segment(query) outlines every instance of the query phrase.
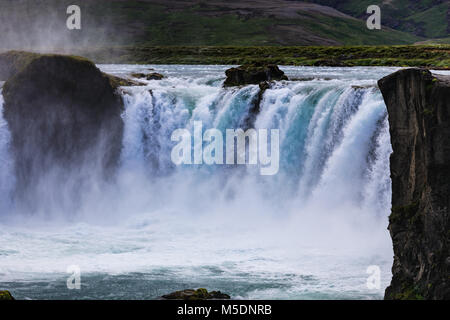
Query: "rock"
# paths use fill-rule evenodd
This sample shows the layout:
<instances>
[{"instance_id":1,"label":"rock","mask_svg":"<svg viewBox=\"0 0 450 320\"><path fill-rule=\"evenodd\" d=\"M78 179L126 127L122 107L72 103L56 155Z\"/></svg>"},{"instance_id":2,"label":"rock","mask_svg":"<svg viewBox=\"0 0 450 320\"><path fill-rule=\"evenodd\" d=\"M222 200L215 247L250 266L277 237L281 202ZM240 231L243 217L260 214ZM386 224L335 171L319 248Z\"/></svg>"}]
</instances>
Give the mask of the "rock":
<instances>
[{"instance_id":1,"label":"rock","mask_svg":"<svg viewBox=\"0 0 450 320\"><path fill-rule=\"evenodd\" d=\"M5 290L6 291L0 291L0 301L9 300L15 300L11 294L10 292Z\"/></svg>"},{"instance_id":2,"label":"rock","mask_svg":"<svg viewBox=\"0 0 450 320\"><path fill-rule=\"evenodd\" d=\"M392 210L389 220L389 230L393 240L394 258L392 282L385 292L385 299L450 299L450 266L446 262L449 256L450 226L449 222L450 196L450 77L431 74L428 70L414 68L401 70L382 79L378 83L388 109L391 139L393 150L390 160L392 184Z\"/></svg>"},{"instance_id":3,"label":"rock","mask_svg":"<svg viewBox=\"0 0 450 320\"><path fill-rule=\"evenodd\" d=\"M266 81L264 82L259 83L259 91L258 93L255 97L252 102L252 106L249 110L249 112L246 118L244 119L243 124L243 129L248 130L246 129L253 128L258 114L259 114L260 110L260 105L263 98L264 94L267 89L270 89L270 83Z\"/></svg>"},{"instance_id":4,"label":"rock","mask_svg":"<svg viewBox=\"0 0 450 320\"><path fill-rule=\"evenodd\" d=\"M161 80L165 77L161 74L157 73L151 73L146 76L147 81L148 80Z\"/></svg>"},{"instance_id":5,"label":"rock","mask_svg":"<svg viewBox=\"0 0 450 320\"><path fill-rule=\"evenodd\" d=\"M122 145L123 123L121 116L123 109L122 99L115 89L117 85L110 76L104 74L89 60L79 57L56 55L39 55L29 62L7 81L3 86L4 106L4 117L8 124L12 139L12 150L15 161L16 180L17 190L24 195L27 190L39 184L39 179L43 174L59 168L68 175L88 165L93 169L88 175L95 173L108 178L118 163Z\"/></svg>"},{"instance_id":6,"label":"rock","mask_svg":"<svg viewBox=\"0 0 450 320\"><path fill-rule=\"evenodd\" d=\"M131 76L135 78L144 79L144 78L148 80L161 80L165 77L163 75L155 72L147 74L141 73L132 73Z\"/></svg>"},{"instance_id":7,"label":"rock","mask_svg":"<svg viewBox=\"0 0 450 320\"><path fill-rule=\"evenodd\" d=\"M27 52L17 51L9 51L0 55L0 81L5 81L17 73L28 65L33 60L40 56L39 54Z\"/></svg>"},{"instance_id":8,"label":"rock","mask_svg":"<svg viewBox=\"0 0 450 320\"><path fill-rule=\"evenodd\" d=\"M230 296L219 291L215 291L209 292L204 288L200 288L196 290L192 289L186 289L181 291L177 291L161 297L164 299L171 300L210 300L214 299L219 300L223 300L230 299Z\"/></svg>"},{"instance_id":9,"label":"rock","mask_svg":"<svg viewBox=\"0 0 450 320\"><path fill-rule=\"evenodd\" d=\"M126 79L111 75L107 74L104 74L110 79L110 83L113 88L117 88L123 86L144 86L145 84L140 82L128 79Z\"/></svg>"},{"instance_id":10,"label":"rock","mask_svg":"<svg viewBox=\"0 0 450 320\"><path fill-rule=\"evenodd\" d=\"M140 79L145 78L146 78L146 74L142 73L133 73L132 72L131 77Z\"/></svg>"},{"instance_id":11,"label":"rock","mask_svg":"<svg viewBox=\"0 0 450 320\"><path fill-rule=\"evenodd\" d=\"M253 64L249 65L243 65L236 68L231 68L225 71L227 77L224 83L224 87L245 85L252 84L258 84L262 82L276 80L288 80L287 76L285 76L284 72L279 69L278 66L271 64Z\"/></svg>"},{"instance_id":12,"label":"rock","mask_svg":"<svg viewBox=\"0 0 450 320\"><path fill-rule=\"evenodd\" d=\"M51 55L46 55L21 51L8 51L8 52L0 54L0 81L5 81L21 71L31 62L40 57L45 56L53 56ZM122 86L140 86L145 85L139 82L103 73L107 77L110 79L111 85L115 88ZM76 59L78 57L72 57Z\"/></svg>"}]
</instances>

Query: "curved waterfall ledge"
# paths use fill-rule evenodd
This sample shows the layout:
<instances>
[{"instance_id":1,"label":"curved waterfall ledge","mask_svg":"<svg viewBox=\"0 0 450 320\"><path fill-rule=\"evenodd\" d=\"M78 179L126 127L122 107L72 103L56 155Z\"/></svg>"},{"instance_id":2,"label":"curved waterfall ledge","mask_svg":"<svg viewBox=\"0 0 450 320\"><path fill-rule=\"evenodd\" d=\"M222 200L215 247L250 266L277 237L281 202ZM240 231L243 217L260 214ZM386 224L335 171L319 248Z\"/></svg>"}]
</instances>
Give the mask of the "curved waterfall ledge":
<instances>
[{"instance_id":1,"label":"curved waterfall ledge","mask_svg":"<svg viewBox=\"0 0 450 320\"><path fill-rule=\"evenodd\" d=\"M0 264L2 268L0 279L16 298L52 298L52 293L34 279L52 279L60 299L78 297L74 291L57 291L66 285L59 282L68 265L78 264L83 272L83 280L93 284L82 293L97 298L112 297L102 278L121 287L120 294L129 298L159 298L162 294L185 288L213 288L239 298L334 299L381 299L390 279L392 248L386 227L391 201L391 181L389 175L390 138L386 107L375 81L392 69L327 69L283 67L290 79L304 77L309 81L275 81L263 89L257 84L223 88L225 66L152 66L166 76L159 80L140 79L143 85L122 87L115 93L105 81L109 100L94 86L83 83L81 95L94 107L96 101L111 101L98 110L110 125L100 132L87 107L75 112L77 123L64 116L66 109L44 108L53 87L60 88L52 79L60 79L60 74L35 73L36 77L27 77L23 70L4 87L5 102L0 123L0 182L1 193ZM250 116L255 130L279 129L280 155L278 172L270 176L260 175L260 164L230 165L175 165L171 160L171 152L176 143L170 139L175 129L185 129L192 133L196 123L201 122L204 130L216 128L224 134L227 129L247 128ZM151 66L109 65L98 68L121 77L145 70ZM381 280L380 289L369 289L366 284L368 266L379 267ZM113 173L104 175L99 174L104 158L111 151L114 155ZM103 77L90 63L86 67L103 81ZM67 107L67 100L57 94L61 106ZM41 124L42 132L24 123ZM72 108L76 97L68 92ZM32 62L24 70L40 67ZM77 87L82 78L68 84ZM259 104L258 112L253 112L255 101ZM145 287L136 288L137 281ZM19 95L23 91L34 95ZM26 111L34 105L40 108Z\"/></svg>"}]
</instances>

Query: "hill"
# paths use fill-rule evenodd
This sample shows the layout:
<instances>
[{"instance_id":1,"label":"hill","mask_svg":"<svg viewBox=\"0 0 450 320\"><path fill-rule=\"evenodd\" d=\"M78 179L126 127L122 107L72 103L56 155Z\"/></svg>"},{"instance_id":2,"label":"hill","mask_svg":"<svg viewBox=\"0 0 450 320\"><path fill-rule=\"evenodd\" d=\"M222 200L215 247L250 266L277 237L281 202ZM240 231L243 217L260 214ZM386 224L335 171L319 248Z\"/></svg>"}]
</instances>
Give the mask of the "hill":
<instances>
[{"instance_id":1,"label":"hill","mask_svg":"<svg viewBox=\"0 0 450 320\"><path fill-rule=\"evenodd\" d=\"M79 1L82 12L82 29L78 31L70 31L65 28L66 8L74 1L66 0L1 0L0 5L0 48L9 49L61 48L128 45L159 46L175 45L216 46L230 45L235 46L338 45L380 45L409 44L427 39L408 30L400 31L385 27L381 30L368 30L364 20L358 19L359 5L351 12L349 5L332 7L312 2L280 0L227 1L219 0L200 1L196 0L99 0ZM429 16L443 13L434 11L432 7L430 12L421 12L409 17L415 21L427 20ZM441 23L427 28L426 35L439 35L443 33ZM352 1L356 3L365 1Z\"/></svg>"},{"instance_id":2,"label":"hill","mask_svg":"<svg viewBox=\"0 0 450 320\"><path fill-rule=\"evenodd\" d=\"M366 18L366 8L370 5L375 4L380 6L382 14L382 24L400 31L414 34L417 36L428 38L442 38L450 36L450 1L446 0L307 0L308 2L318 4L329 6L357 18Z\"/></svg>"}]
</instances>

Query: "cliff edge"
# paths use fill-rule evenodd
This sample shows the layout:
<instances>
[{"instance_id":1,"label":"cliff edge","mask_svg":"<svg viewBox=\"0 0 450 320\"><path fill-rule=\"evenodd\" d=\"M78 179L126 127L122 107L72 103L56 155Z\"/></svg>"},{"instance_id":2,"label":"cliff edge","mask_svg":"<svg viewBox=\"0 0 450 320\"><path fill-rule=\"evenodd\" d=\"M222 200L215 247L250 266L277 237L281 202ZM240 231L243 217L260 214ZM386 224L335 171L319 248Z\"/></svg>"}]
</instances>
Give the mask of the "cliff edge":
<instances>
[{"instance_id":1,"label":"cliff edge","mask_svg":"<svg viewBox=\"0 0 450 320\"><path fill-rule=\"evenodd\" d=\"M450 232L449 217L450 195L450 76L435 75L424 69L413 68L398 71L382 79L378 83L388 109L391 139L393 150L390 160L392 184L392 210L389 220L389 229L393 242L394 257L392 282L385 292L385 299L450 299L450 264L449 241Z\"/></svg>"}]
</instances>

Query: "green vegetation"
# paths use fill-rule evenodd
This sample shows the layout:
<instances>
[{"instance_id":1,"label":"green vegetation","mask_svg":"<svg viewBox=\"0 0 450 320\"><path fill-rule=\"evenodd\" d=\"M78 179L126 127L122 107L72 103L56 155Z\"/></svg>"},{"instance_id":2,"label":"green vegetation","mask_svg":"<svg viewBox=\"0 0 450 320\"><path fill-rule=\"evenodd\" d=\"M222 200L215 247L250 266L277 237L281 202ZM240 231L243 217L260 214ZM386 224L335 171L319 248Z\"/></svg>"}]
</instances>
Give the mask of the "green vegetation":
<instances>
[{"instance_id":1,"label":"green vegetation","mask_svg":"<svg viewBox=\"0 0 450 320\"><path fill-rule=\"evenodd\" d=\"M169 2L165 4L153 1L133 1L97 2L93 4L86 4L86 13L89 19L99 19L105 22L109 20L115 22L115 42L151 46L191 45L198 46L227 46L296 45L310 45L319 44L350 45L411 44L422 39L414 35L389 29L372 31L367 29L365 21L356 19L330 15L314 11L298 11L296 18L289 18L255 9L250 4L247 9L254 12L242 14L232 6L210 4L205 1L192 6L185 5L171 6Z\"/></svg>"},{"instance_id":2,"label":"green vegetation","mask_svg":"<svg viewBox=\"0 0 450 320\"><path fill-rule=\"evenodd\" d=\"M389 215L389 220L390 224L394 224L403 222L404 221L414 222L416 219L417 214L419 207L419 202L415 202L408 205L403 206L393 207L392 210L390 217Z\"/></svg>"},{"instance_id":3,"label":"green vegetation","mask_svg":"<svg viewBox=\"0 0 450 320\"><path fill-rule=\"evenodd\" d=\"M448 27L447 18L447 14L448 4L444 3L433 7L425 11L412 15L404 20L407 23L411 23L411 25L419 26L424 30L420 32L424 36L428 38L438 38L442 36L448 35L447 29Z\"/></svg>"},{"instance_id":4,"label":"green vegetation","mask_svg":"<svg viewBox=\"0 0 450 320\"><path fill-rule=\"evenodd\" d=\"M0 301L3 300L14 300L14 299L9 291L0 291Z\"/></svg>"},{"instance_id":5,"label":"green vegetation","mask_svg":"<svg viewBox=\"0 0 450 320\"><path fill-rule=\"evenodd\" d=\"M424 298L422 294L421 295L417 287L411 284L403 284L402 287L401 292L393 295L392 299L397 300L424 300Z\"/></svg>"},{"instance_id":6,"label":"green vegetation","mask_svg":"<svg viewBox=\"0 0 450 320\"><path fill-rule=\"evenodd\" d=\"M368 5L376 5L380 6L382 15L382 24L388 26L397 30L413 34L417 36L432 38L440 38L448 36L450 29L450 23L446 13L449 11L449 2L433 0L388 0L342 0L338 1L334 0L306 0L309 2L330 6L350 15L359 18L364 18Z\"/></svg>"},{"instance_id":7,"label":"green vegetation","mask_svg":"<svg viewBox=\"0 0 450 320\"><path fill-rule=\"evenodd\" d=\"M234 47L230 46L218 47L172 46L129 46L84 50L76 53L88 57L98 63L124 63L147 64L213 64L236 65L249 64L261 62L282 65L327 66L376 66L423 67L441 69L450 69L450 46L443 45L439 46L423 46L347 46L325 47L306 47L302 46L294 47Z\"/></svg>"},{"instance_id":8,"label":"green vegetation","mask_svg":"<svg viewBox=\"0 0 450 320\"><path fill-rule=\"evenodd\" d=\"M272 4L270 0L217 2L199 1L194 5L189 1L133 0L93 0L80 3L82 14L82 29L78 31L70 31L65 28L65 11L68 5L73 4L70 0L51 0L19 2L11 0L4 0L0 9L0 32L3 36L0 46L5 49L25 49L43 47L66 48L127 45L132 46L265 46L320 45L391 45L412 44L425 39L416 35L388 28L380 30L367 30L365 19L357 19L343 14L327 7L315 6L311 9L300 2L277 0ZM16 22L20 16L20 25ZM366 7L361 9L365 12Z\"/></svg>"}]
</instances>

